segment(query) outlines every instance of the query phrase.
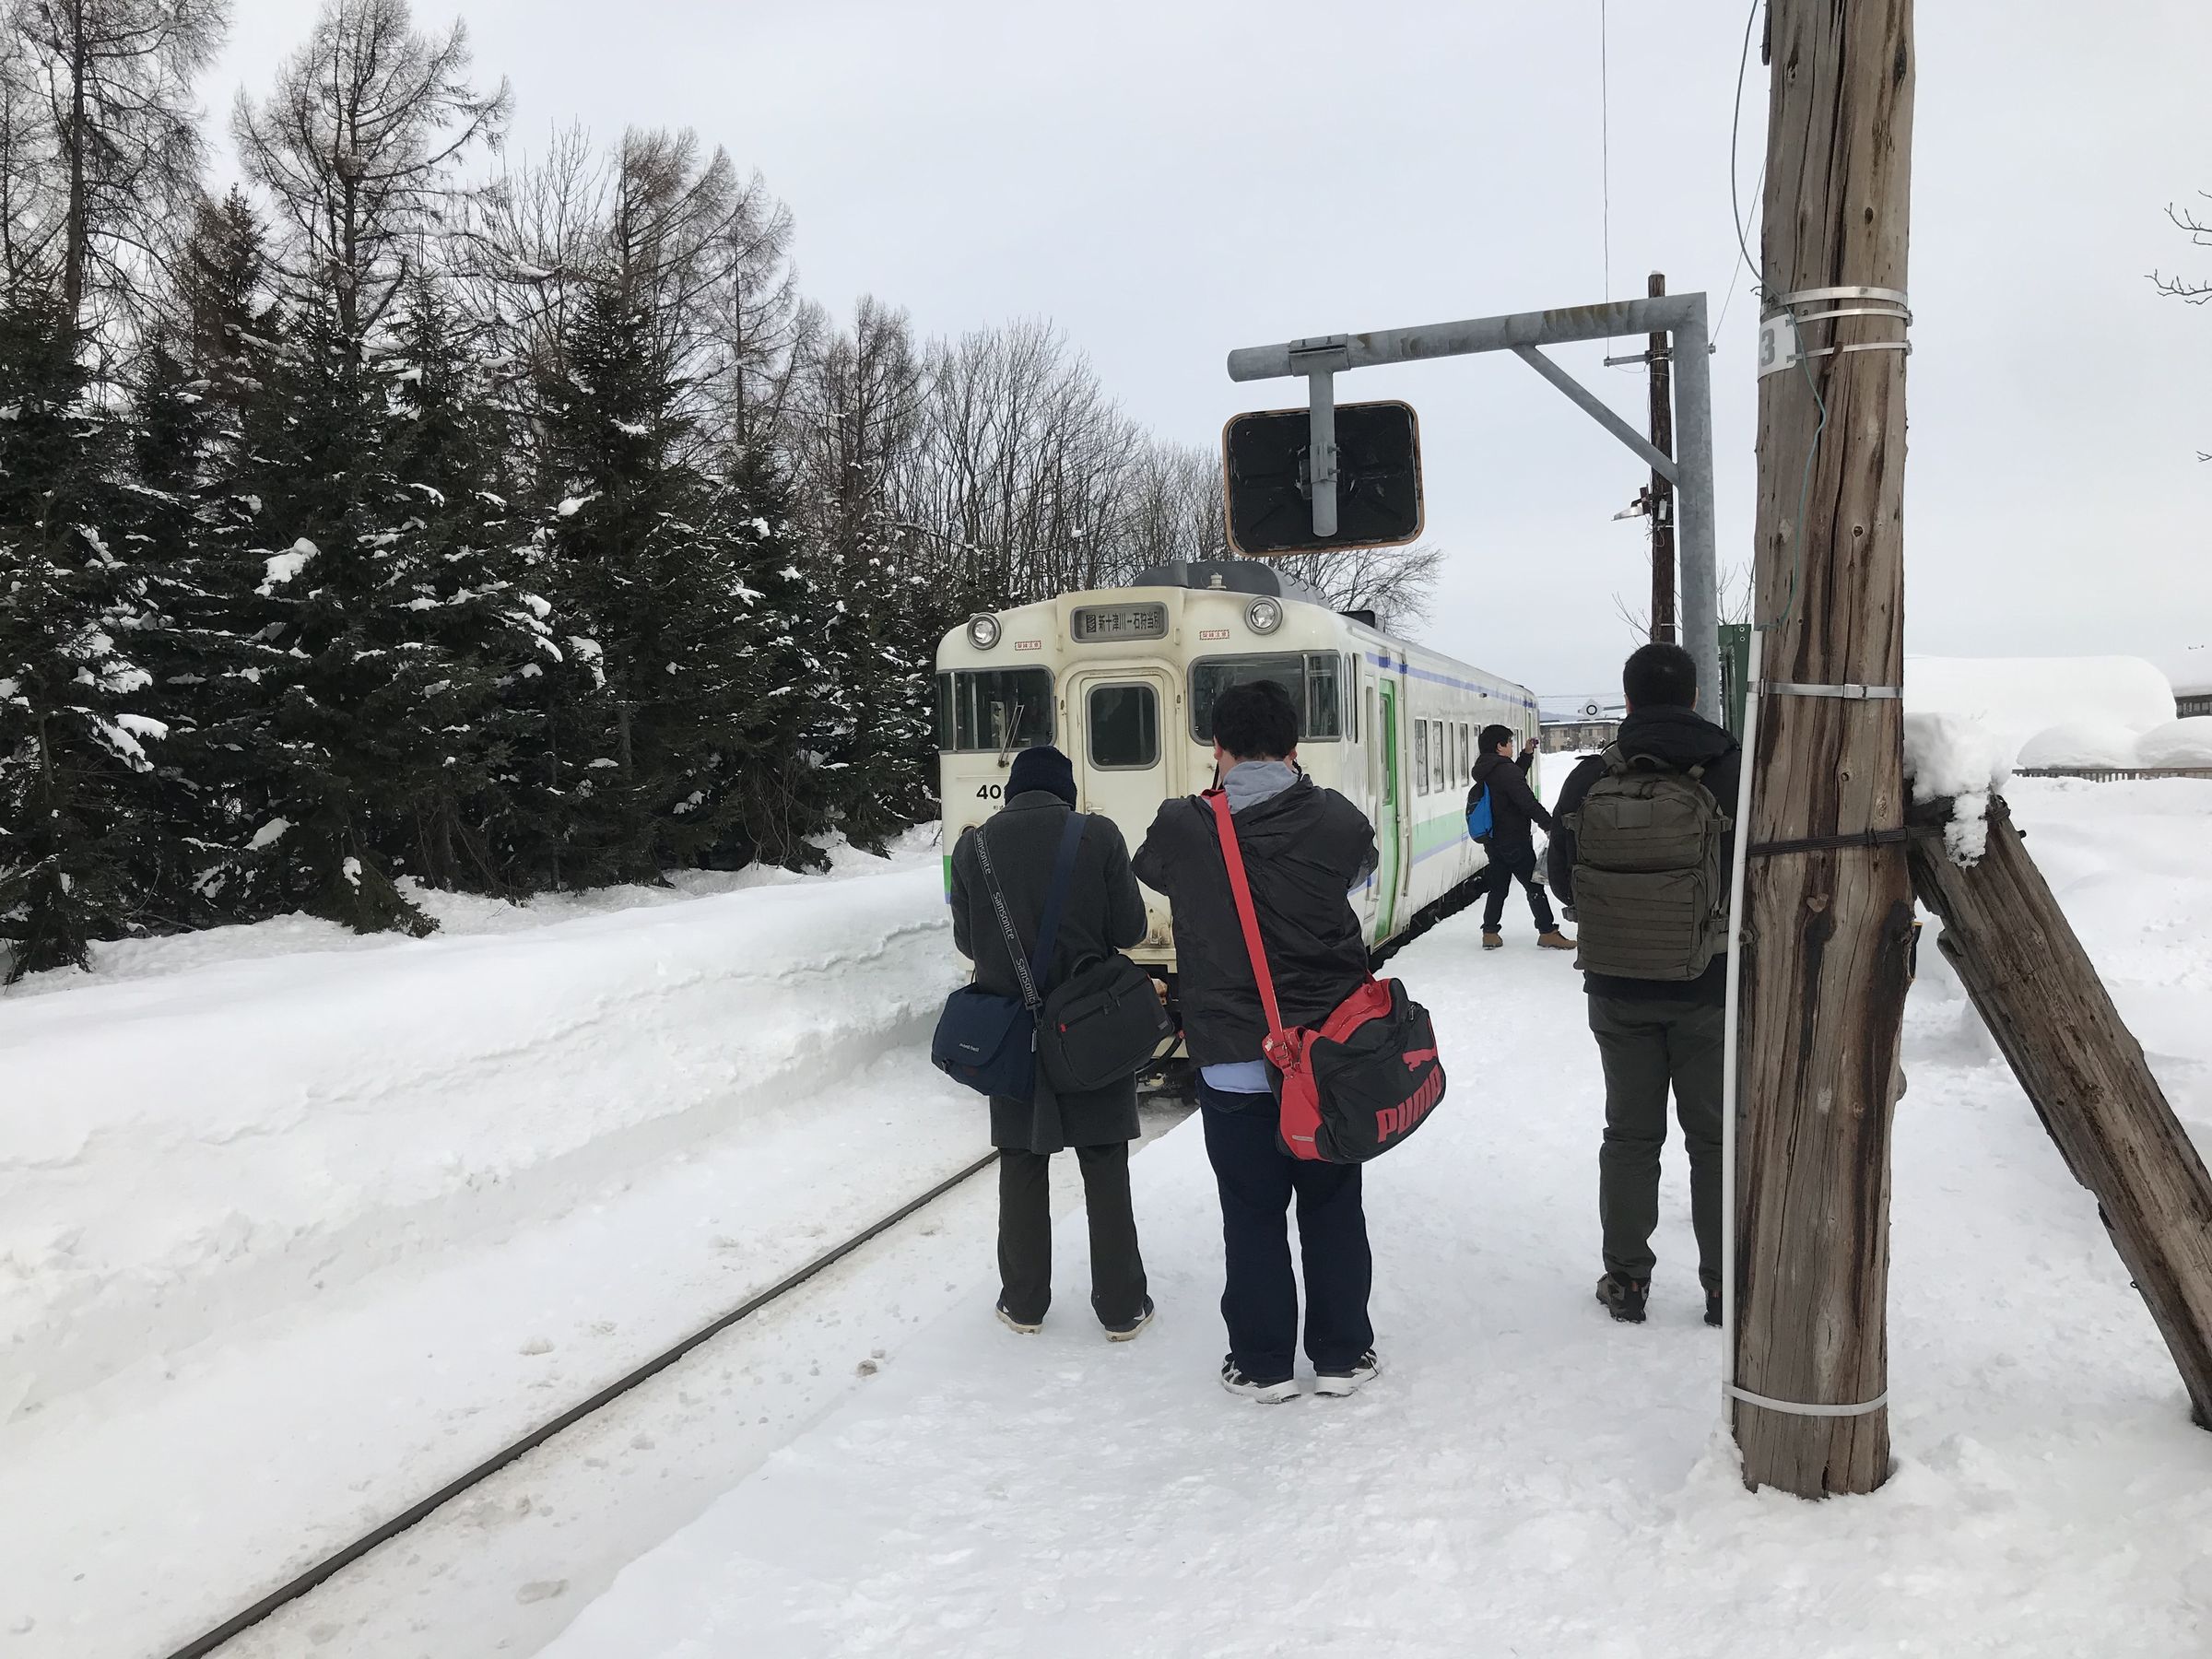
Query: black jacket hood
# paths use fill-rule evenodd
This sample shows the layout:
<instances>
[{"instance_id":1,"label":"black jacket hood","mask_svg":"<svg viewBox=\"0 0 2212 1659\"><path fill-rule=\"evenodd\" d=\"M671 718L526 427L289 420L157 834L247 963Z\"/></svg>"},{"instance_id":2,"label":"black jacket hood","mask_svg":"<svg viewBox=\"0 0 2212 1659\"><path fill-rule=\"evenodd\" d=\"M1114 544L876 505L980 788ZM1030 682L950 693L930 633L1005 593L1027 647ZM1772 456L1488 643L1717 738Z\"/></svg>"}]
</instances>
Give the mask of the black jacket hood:
<instances>
[{"instance_id":1,"label":"black jacket hood","mask_svg":"<svg viewBox=\"0 0 2212 1659\"><path fill-rule=\"evenodd\" d=\"M1647 755L1679 768L1711 765L1737 750L1739 743L1725 730L1688 708L1664 705L1633 711L1623 721L1617 738L1624 753L1631 756Z\"/></svg>"}]
</instances>

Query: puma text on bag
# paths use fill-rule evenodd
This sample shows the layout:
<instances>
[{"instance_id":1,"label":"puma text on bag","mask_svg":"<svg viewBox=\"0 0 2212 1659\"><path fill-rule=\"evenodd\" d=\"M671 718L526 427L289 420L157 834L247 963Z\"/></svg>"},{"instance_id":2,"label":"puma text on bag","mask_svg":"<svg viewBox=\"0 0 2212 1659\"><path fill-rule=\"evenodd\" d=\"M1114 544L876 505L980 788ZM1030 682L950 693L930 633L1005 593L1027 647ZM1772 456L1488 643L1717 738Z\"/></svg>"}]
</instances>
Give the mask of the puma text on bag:
<instances>
[{"instance_id":1,"label":"puma text on bag","mask_svg":"<svg viewBox=\"0 0 2212 1659\"><path fill-rule=\"evenodd\" d=\"M1228 798L1218 789L1208 794L1232 893L1268 1028L1263 1053L1275 1073L1281 1142L1292 1157L1310 1161L1361 1163L1397 1145L1421 1124L1444 1096L1445 1081L1430 1014L1408 997L1398 980L1367 980L1317 1027L1284 1030Z\"/></svg>"},{"instance_id":2,"label":"puma text on bag","mask_svg":"<svg viewBox=\"0 0 2212 1659\"><path fill-rule=\"evenodd\" d=\"M1729 820L1701 780L1703 768L1677 769L1651 756L1627 757L1617 743L1603 752L1604 773L1591 786L1577 812L1563 821L1575 838L1574 897L1579 935L1578 968L1596 974L1662 982L1697 980L1726 947L1728 887L1722 849Z\"/></svg>"}]
</instances>

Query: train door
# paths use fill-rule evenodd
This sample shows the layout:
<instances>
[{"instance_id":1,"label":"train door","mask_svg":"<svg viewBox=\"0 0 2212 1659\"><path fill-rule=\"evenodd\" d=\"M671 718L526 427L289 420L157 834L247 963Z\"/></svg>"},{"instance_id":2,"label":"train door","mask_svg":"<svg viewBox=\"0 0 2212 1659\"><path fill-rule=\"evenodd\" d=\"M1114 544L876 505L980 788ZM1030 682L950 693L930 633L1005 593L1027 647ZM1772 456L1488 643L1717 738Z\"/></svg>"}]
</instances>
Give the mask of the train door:
<instances>
[{"instance_id":1,"label":"train door","mask_svg":"<svg viewBox=\"0 0 2212 1659\"><path fill-rule=\"evenodd\" d=\"M1376 940L1387 939L1394 931L1401 867L1400 828L1401 819L1400 752L1396 688L1386 677L1380 681L1381 715L1377 732L1381 775L1373 796L1376 802L1375 835L1380 863L1375 877L1378 899Z\"/></svg>"},{"instance_id":2,"label":"train door","mask_svg":"<svg viewBox=\"0 0 2212 1659\"><path fill-rule=\"evenodd\" d=\"M1113 819L1132 853L1140 845L1162 802L1183 786L1177 759L1189 746L1180 740L1181 702L1165 671L1144 667L1117 667L1073 677L1067 693L1068 748L1077 771L1081 808ZM1166 901L1147 891L1150 925L1147 944L1164 946L1168 936Z\"/></svg>"}]
</instances>

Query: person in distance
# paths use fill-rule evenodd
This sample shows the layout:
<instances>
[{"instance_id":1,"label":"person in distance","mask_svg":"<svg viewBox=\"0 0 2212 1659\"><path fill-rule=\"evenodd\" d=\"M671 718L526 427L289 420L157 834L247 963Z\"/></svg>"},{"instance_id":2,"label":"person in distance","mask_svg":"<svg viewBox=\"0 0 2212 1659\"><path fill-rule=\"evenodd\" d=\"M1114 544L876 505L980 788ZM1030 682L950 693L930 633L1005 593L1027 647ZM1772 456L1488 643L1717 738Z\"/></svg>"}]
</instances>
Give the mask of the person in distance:
<instances>
[{"instance_id":1,"label":"person in distance","mask_svg":"<svg viewBox=\"0 0 2212 1659\"><path fill-rule=\"evenodd\" d=\"M1212 813L1204 799L1186 797L1163 804L1134 861L1138 879L1171 902L1185 1041L1199 1073L1200 1116L1222 1208L1226 1281L1221 1305L1230 1344L1220 1378L1229 1392L1265 1404L1293 1399L1299 1308L1285 1213L1295 1197L1306 1295L1304 1346L1320 1395L1348 1395L1378 1373L1368 1306L1372 1273L1359 1166L1296 1160L1278 1144L1278 1111L1262 1046L1267 1028ZM1217 786L1226 792L1282 1018L1288 1027L1319 1022L1363 982L1369 970L1366 939L1347 896L1377 865L1373 828L1342 794L1317 786L1297 768L1298 714L1286 691L1268 681L1227 689L1213 709Z\"/></svg>"},{"instance_id":2,"label":"person in distance","mask_svg":"<svg viewBox=\"0 0 2212 1659\"><path fill-rule=\"evenodd\" d=\"M1560 933L1539 879L1531 823L1553 831L1554 818L1531 790L1525 777L1536 750L1532 741L1516 759L1513 731L1500 724L1484 727L1477 739L1481 753L1472 771L1468 809L1471 815L1480 791L1489 792L1493 829L1484 842L1488 858L1482 932L1486 950L1503 947L1500 930L1505 903L1516 879L1524 886L1542 947L1559 950L1574 949L1574 942Z\"/></svg>"},{"instance_id":3,"label":"person in distance","mask_svg":"<svg viewBox=\"0 0 2212 1659\"><path fill-rule=\"evenodd\" d=\"M1040 1329L1051 1301L1050 1158L1072 1146L1083 1178L1090 1244L1093 1309L1111 1340L1133 1339L1154 1315L1133 1213L1128 1164L1130 1143L1139 1136L1135 1075L1094 1091L1056 1095L1041 1081L1037 1099L991 1098L992 1143L1000 1149L998 1250L1002 1292L995 1310L1002 1324L1025 1335ZM1031 947L1041 928L1061 837L1078 798L1071 761L1054 747L1022 749L1011 767L1003 805L988 822L963 834L951 857L950 897L956 947L974 961L976 982L987 990L1018 1000L1021 991L976 846L983 839L1018 935ZM1147 933L1146 909L1121 832L1110 818L1089 814L1085 825L1050 964L1048 983L1059 984L1087 963L1140 942Z\"/></svg>"},{"instance_id":4,"label":"person in distance","mask_svg":"<svg viewBox=\"0 0 2212 1659\"><path fill-rule=\"evenodd\" d=\"M1579 926L1590 1023L1603 1063L1606 1106L1598 1176L1603 1265L1596 1294L1617 1321L1642 1323L1655 1259L1652 1249L1670 1088L1690 1164L1692 1211L1708 1325L1722 1324L1721 1230L1724 1042L1730 863L1741 756L1735 738L1697 712L1697 672L1692 656L1678 645L1653 642L1629 656L1622 676L1629 712L1613 747L1579 764L1561 792L1548 857L1552 886ZM1683 902L1678 895L1692 888L1707 895L1703 907Z\"/></svg>"}]
</instances>

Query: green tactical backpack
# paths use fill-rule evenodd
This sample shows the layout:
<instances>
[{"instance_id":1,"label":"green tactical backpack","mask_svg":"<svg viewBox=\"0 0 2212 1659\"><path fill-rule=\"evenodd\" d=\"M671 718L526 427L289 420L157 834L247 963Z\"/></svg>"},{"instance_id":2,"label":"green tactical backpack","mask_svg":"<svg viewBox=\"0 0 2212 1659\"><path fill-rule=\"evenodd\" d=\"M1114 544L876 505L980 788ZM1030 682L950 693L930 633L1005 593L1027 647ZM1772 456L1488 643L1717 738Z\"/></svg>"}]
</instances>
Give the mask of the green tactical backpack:
<instances>
[{"instance_id":1,"label":"green tactical backpack","mask_svg":"<svg viewBox=\"0 0 2212 1659\"><path fill-rule=\"evenodd\" d=\"M1730 821L1702 781L1703 766L1678 770L1651 756L1627 757L1616 743L1602 753L1605 774L1593 783L1578 810L1560 820L1577 841L1573 882L1581 970L1605 975L1663 982L1686 982L1699 978L1727 944L1728 878L1722 850Z\"/></svg>"}]
</instances>

